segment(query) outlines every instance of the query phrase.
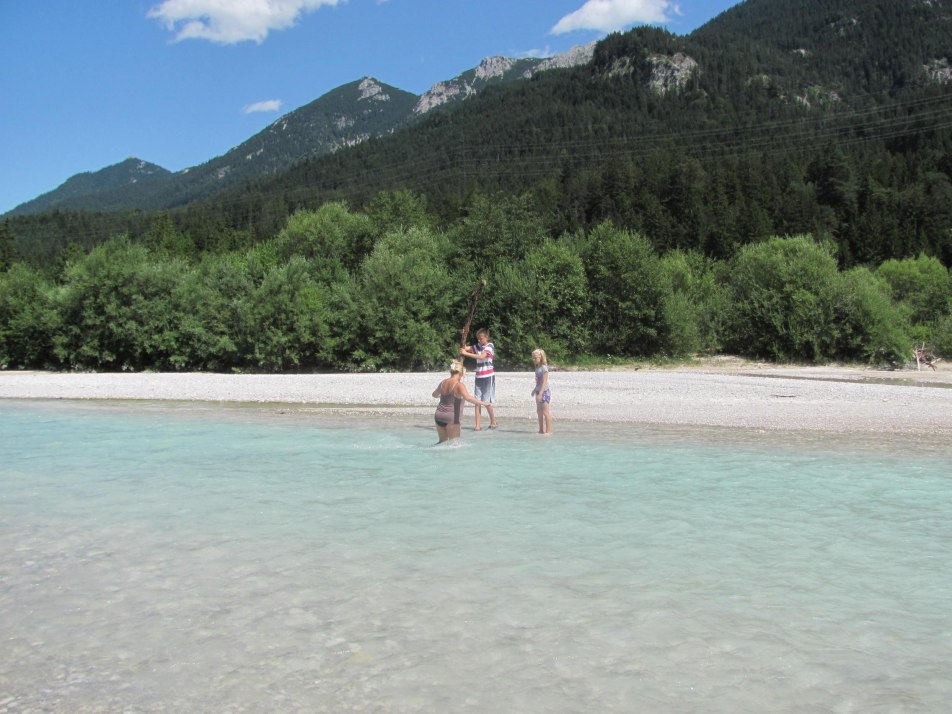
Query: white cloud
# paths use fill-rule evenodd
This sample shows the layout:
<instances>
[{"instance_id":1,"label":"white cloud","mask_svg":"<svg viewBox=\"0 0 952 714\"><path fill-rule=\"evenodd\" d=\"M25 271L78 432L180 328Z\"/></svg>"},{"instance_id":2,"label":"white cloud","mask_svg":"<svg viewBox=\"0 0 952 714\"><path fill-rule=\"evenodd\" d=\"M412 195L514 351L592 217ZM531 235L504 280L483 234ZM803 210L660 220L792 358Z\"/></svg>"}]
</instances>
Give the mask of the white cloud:
<instances>
[{"instance_id":1,"label":"white cloud","mask_svg":"<svg viewBox=\"0 0 952 714\"><path fill-rule=\"evenodd\" d=\"M203 39L222 44L232 44L248 40L252 40L260 44L272 30L282 30L292 26L301 14L313 11L324 5L334 6L347 0L165 0L150 9L147 16L160 21L167 29L176 33L174 40Z\"/></svg>"},{"instance_id":2,"label":"white cloud","mask_svg":"<svg viewBox=\"0 0 952 714\"><path fill-rule=\"evenodd\" d=\"M280 110L283 104L282 100L275 99L257 102L247 105L243 108L243 113L247 114L263 112L276 112Z\"/></svg>"},{"instance_id":3,"label":"white cloud","mask_svg":"<svg viewBox=\"0 0 952 714\"><path fill-rule=\"evenodd\" d=\"M561 34L581 30L595 30L607 33L622 30L634 24L664 24L670 22L669 13L680 14L677 4L671 0L588 0L579 9L563 17L551 30L551 34Z\"/></svg>"}]
</instances>

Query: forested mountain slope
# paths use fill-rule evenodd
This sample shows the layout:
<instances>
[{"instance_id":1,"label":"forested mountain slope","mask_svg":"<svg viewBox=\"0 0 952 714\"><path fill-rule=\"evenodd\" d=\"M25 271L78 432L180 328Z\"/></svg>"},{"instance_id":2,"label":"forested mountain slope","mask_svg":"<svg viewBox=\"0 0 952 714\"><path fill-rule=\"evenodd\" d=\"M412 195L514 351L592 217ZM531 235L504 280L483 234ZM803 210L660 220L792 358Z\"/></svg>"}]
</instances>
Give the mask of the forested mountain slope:
<instances>
[{"instance_id":1,"label":"forested mountain slope","mask_svg":"<svg viewBox=\"0 0 952 714\"><path fill-rule=\"evenodd\" d=\"M592 225L606 218L646 232L660 247L695 247L714 255L728 255L736 245L772 233L828 233L840 241L844 262L869 262L925 250L952 260L949 233L952 192L952 85L943 69L952 54L952 4L948 0L916 1L750 0L726 12L687 38L649 27L613 35L598 44L590 65L536 77L529 83L499 87L388 140L374 141L331 157L303 162L284 174L220 198L205 207L233 226L269 213L268 204L280 197L290 211L338 197L360 204L379 191L406 188L421 192L448 218L454 217L472 192L529 193L550 219L553 234Z\"/></svg>"},{"instance_id":2,"label":"forested mountain slope","mask_svg":"<svg viewBox=\"0 0 952 714\"><path fill-rule=\"evenodd\" d=\"M190 231L197 246L215 246L236 230L264 238L279 229L293 211L340 198L359 208L381 191L408 190L420 194L445 222L464 215L475 194L525 195L554 236L589 227L607 219L646 234L659 249L695 248L717 258L732 254L738 246L774 234L810 233L835 240L842 264L869 263L926 252L952 264L952 86L948 69L952 51L952 0L746 0L686 37L652 27L611 35L597 45L590 64L537 74L525 81L496 84L389 137L372 138L327 156L303 160L288 170L251 180L172 212L174 222ZM22 251L35 241L92 243L112 231L140 235L149 223L138 213L91 216L49 215L11 222ZM80 235L63 236L66 225L85 224Z\"/></svg>"}]
</instances>

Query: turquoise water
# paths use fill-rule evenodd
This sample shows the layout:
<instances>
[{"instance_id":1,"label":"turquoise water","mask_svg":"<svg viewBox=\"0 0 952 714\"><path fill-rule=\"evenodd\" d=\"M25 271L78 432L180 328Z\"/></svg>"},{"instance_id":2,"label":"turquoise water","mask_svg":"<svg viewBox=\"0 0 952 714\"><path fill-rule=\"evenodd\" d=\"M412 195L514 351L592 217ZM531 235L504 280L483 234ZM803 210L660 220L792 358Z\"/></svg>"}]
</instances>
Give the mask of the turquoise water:
<instances>
[{"instance_id":1,"label":"turquoise water","mask_svg":"<svg viewBox=\"0 0 952 714\"><path fill-rule=\"evenodd\" d=\"M952 460L942 447L928 452L902 441L863 443L737 432L600 428L561 422L554 438L536 437L534 420L497 432L465 433L459 445L435 447L431 420L335 417L301 411L191 405L0 402L0 712L251 712L266 711L457 712L941 712L952 697Z\"/></svg>"}]
</instances>

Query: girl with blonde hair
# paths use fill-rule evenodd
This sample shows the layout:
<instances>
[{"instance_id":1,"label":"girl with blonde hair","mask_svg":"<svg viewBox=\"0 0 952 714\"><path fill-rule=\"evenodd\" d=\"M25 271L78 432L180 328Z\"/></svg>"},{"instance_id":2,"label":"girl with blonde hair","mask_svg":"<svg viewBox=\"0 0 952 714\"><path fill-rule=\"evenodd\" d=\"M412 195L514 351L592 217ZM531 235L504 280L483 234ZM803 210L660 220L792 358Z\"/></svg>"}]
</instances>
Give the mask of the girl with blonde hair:
<instances>
[{"instance_id":1,"label":"girl with blonde hair","mask_svg":"<svg viewBox=\"0 0 952 714\"><path fill-rule=\"evenodd\" d=\"M535 397L539 427L539 434L552 435L552 421L550 409L551 395L549 384L549 373L546 354L543 349L537 349L532 352L532 359L535 366L535 386L531 393Z\"/></svg>"}]
</instances>

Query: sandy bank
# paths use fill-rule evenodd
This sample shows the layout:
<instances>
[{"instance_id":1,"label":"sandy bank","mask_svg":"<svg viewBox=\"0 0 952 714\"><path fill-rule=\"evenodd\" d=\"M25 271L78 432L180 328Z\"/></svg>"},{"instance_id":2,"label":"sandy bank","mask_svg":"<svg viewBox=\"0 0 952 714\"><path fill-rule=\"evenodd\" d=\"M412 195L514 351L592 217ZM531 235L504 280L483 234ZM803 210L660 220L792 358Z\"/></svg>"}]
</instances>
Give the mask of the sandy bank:
<instances>
[{"instance_id":1,"label":"sandy bank","mask_svg":"<svg viewBox=\"0 0 952 714\"><path fill-rule=\"evenodd\" d=\"M553 372L553 418L561 420L846 433L880 433L952 437L952 370L887 372L837 367L773 367L754 365L708 365L697 367L627 371ZM249 375L142 373L95 374L91 373L0 372L0 399L69 399L232 402L305 405L319 409L427 415L436 407L430 393L444 375L436 373L309 375ZM529 395L533 382L531 372L497 374L498 415L501 421L534 419L534 405ZM467 375L467 384L472 388L472 375Z\"/></svg>"}]
</instances>

